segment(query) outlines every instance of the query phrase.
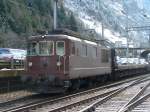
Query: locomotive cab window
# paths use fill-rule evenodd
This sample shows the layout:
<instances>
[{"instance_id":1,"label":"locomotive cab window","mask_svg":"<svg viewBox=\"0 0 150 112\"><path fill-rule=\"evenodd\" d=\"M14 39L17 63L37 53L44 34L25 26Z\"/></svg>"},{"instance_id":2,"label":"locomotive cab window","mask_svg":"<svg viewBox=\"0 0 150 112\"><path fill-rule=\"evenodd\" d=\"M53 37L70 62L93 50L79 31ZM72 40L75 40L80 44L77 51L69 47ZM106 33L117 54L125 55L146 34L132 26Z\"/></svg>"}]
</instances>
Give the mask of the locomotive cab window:
<instances>
[{"instance_id":1,"label":"locomotive cab window","mask_svg":"<svg viewBox=\"0 0 150 112\"><path fill-rule=\"evenodd\" d=\"M37 55L38 53L38 43L36 42L31 42L33 43L28 43L28 46L27 55L33 56L31 55Z\"/></svg>"},{"instance_id":2,"label":"locomotive cab window","mask_svg":"<svg viewBox=\"0 0 150 112\"><path fill-rule=\"evenodd\" d=\"M52 41L43 41L39 42L39 55L47 55L45 56L49 55L53 55L53 46L54 46Z\"/></svg>"},{"instance_id":3,"label":"locomotive cab window","mask_svg":"<svg viewBox=\"0 0 150 112\"><path fill-rule=\"evenodd\" d=\"M63 41L58 41L56 44L56 54L60 56L66 55L65 54L65 42Z\"/></svg>"}]
</instances>

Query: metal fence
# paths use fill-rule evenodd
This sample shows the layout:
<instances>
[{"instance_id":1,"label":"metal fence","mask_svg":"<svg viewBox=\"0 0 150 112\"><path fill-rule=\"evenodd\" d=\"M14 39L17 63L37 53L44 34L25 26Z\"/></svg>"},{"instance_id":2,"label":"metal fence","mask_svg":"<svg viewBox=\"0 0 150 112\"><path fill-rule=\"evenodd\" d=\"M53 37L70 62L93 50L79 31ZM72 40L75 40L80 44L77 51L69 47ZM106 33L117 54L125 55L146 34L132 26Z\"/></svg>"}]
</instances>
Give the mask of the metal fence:
<instances>
[{"instance_id":1,"label":"metal fence","mask_svg":"<svg viewBox=\"0 0 150 112\"><path fill-rule=\"evenodd\" d=\"M17 60L13 59L9 61L1 60L0 61L0 69L6 68L9 69L13 69L24 68L25 62L25 60Z\"/></svg>"}]
</instances>

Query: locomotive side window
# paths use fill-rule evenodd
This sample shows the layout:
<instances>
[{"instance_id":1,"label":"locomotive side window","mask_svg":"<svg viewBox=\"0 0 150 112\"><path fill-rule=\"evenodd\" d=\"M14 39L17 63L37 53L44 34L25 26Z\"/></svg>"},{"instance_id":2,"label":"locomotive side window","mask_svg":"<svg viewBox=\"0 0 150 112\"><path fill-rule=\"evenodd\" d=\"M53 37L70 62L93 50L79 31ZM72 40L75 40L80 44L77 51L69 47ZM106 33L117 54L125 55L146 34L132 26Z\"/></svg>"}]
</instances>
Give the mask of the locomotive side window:
<instances>
[{"instance_id":1,"label":"locomotive side window","mask_svg":"<svg viewBox=\"0 0 150 112\"><path fill-rule=\"evenodd\" d=\"M73 41L71 44L71 54L74 55L75 55L75 43Z\"/></svg>"},{"instance_id":2,"label":"locomotive side window","mask_svg":"<svg viewBox=\"0 0 150 112\"><path fill-rule=\"evenodd\" d=\"M53 46L54 46L52 41L43 41L39 42L39 54L42 55L53 55Z\"/></svg>"},{"instance_id":3,"label":"locomotive side window","mask_svg":"<svg viewBox=\"0 0 150 112\"><path fill-rule=\"evenodd\" d=\"M29 43L28 46L27 54L32 56L33 55L37 55L38 53L38 43L36 42L32 42L34 43Z\"/></svg>"},{"instance_id":4,"label":"locomotive side window","mask_svg":"<svg viewBox=\"0 0 150 112\"><path fill-rule=\"evenodd\" d=\"M65 55L65 45L64 41L58 41L56 44L56 54L61 56Z\"/></svg>"},{"instance_id":5,"label":"locomotive side window","mask_svg":"<svg viewBox=\"0 0 150 112\"><path fill-rule=\"evenodd\" d=\"M101 54L101 60L104 64L105 63L109 62L109 51L104 49L102 49Z\"/></svg>"},{"instance_id":6,"label":"locomotive side window","mask_svg":"<svg viewBox=\"0 0 150 112\"><path fill-rule=\"evenodd\" d=\"M97 56L97 47L93 47L92 50L93 59L94 58L98 57Z\"/></svg>"},{"instance_id":7,"label":"locomotive side window","mask_svg":"<svg viewBox=\"0 0 150 112\"><path fill-rule=\"evenodd\" d=\"M83 57L87 56L87 46L86 45L82 45L82 49L81 54Z\"/></svg>"}]
</instances>

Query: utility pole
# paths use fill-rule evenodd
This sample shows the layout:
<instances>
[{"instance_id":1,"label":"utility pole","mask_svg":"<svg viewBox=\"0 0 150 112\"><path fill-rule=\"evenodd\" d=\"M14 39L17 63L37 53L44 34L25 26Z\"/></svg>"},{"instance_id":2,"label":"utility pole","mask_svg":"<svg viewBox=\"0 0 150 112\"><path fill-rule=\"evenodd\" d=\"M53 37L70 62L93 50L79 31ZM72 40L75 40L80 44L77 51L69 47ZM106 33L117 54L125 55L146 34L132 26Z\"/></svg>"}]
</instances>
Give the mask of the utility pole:
<instances>
[{"instance_id":1,"label":"utility pole","mask_svg":"<svg viewBox=\"0 0 150 112\"><path fill-rule=\"evenodd\" d=\"M149 48L150 46L150 33L149 35Z\"/></svg>"},{"instance_id":2,"label":"utility pole","mask_svg":"<svg viewBox=\"0 0 150 112\"><path fill-rule=\"evenodd\" d=\"M102 44L104 41L105 37L104 37L104 20L103 19L101 20L101 40L102 40ZM101 0L98 1L98 12L100 11L100 2L101 2ZM95 0L94 0L94 3L96 3ZM98 13L99 14L99 13ZM100 16L100 15L99 15Z\"/></svg>"},{"instance_id":3,"label":"utility pole","mask_svg":"<svg viewBox=\"0 0 150 112\"><path fill-rule=\"evenodd\" d=\"M128 30L129 26L129 23L128 18L129 20L128 13L128 8L125 4L125 0L123 0L124 6L125 10L126 8L126 13L125 13L127 18L126 23L127 26L126 27L127 41L127 47L126 54L127 62L128 64L129 52L129 34Z\"/></svg>"},{"instance_id":4,"label":"utility pole","mask_svg":"<svg viewBox=\"0 0 150 112\"><path fill-rule=\"evenodd\" d=\"M54 30L57 29L57 4L58 0L53 0L54 4L53 15L54 19L54 23L53 26Z\"/></svg>"},{"instance_id":5,"label":"utility pole","mask_svg":"<svg viewBox=\"0 0 150 112\"><path fill-rule=\"evenodd\" d=\"M104 26L103 19L101 24L102 26L102 40L104 40Z\"/></svg>"},{"instance_id":6,"label":"utility pole","mask_svg":"<svg viewBox=\"0 0 150 112\"><path fill-rule=\"evenodd\" d=\"M127 52L126 53L127 63L127 65L129 61L128 57L129 59L129 34L128 30L129 26L129 23L128 18L129 20L128 15L128 8L127 10L127 14L126 12L127 20L127 29L126 27L127 33Z\"/></svg>"}]
</instances>

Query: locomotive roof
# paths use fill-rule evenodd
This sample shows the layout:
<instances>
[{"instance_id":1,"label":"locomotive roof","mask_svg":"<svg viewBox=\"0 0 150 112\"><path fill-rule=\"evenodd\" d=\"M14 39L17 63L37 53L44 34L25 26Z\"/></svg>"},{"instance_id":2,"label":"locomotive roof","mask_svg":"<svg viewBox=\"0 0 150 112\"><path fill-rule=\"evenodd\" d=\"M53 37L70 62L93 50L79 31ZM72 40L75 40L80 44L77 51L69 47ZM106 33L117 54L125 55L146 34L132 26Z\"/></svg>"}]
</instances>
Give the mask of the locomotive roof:
<instances>
[{"instance_id":1,"label":"locomotive roof","mask_svg":"<svg viewBox=\"0 0 150 112\"><path fill-rule=\"evenodd\" d=\"M55 40L60 39L68 39L74 41L82 42L94 45L98 45L105 48L111 48L108 46L114 46L112 45L107 41L106 42L107 44L104 44L105 41L103 40L90 39L88 38L89 37L85 38L86 36L82 34L78 33L80 32L75 32L71 30L67 29L57 28L59 29L51 30L53 31L43 33L42 35L32 36L29 38L29 41L40 41L44 39L50 40L53 39ZM108 43L110 45L107 45ZM46 34L48 35L43 35Z\"/></svg>"},{"instance_id":2,"label":"locomotive roof","mask_svg":"<svg viewBox=\"0 0 150 112\"><path fill-rule=\"evenodd\" d=\"M47 39L45 40L56 39L68 39L74 41L83 42L93 45L101 45L99 44L98 44L95 42L90 41L85 39L81 39L76 37L63 34L51 34L49 35L45 35L31 36L32 37L28 40L34 40L32 41Z\"/></svg>"}]
</instances>

